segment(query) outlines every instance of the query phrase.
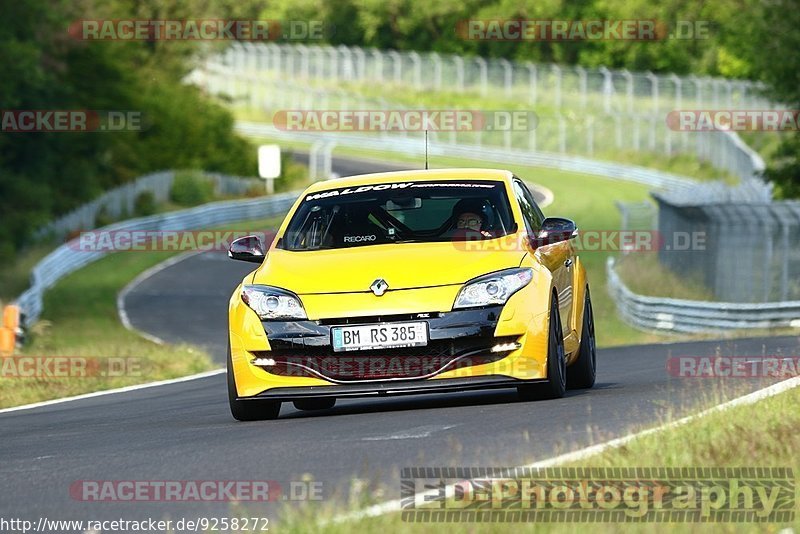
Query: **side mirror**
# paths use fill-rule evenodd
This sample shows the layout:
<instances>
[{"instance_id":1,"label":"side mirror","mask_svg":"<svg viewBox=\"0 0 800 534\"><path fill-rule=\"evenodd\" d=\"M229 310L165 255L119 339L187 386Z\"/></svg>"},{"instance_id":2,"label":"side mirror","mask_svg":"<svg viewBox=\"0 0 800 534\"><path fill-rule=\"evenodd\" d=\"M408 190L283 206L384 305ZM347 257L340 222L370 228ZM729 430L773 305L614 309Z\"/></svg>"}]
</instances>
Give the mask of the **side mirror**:
<instances>
[{"instance_id":1,"label":"side mirror","mask_svg":"<svg viewBox=\"0 0 800 534\"><path fill-rule=\"evenodd\" d=\"M256 263L262 263L265 257L264 247L260 239L255 236L247 236L233 240L231 244L228 253L230 259L246 261Z\"/></svg>"},{"instance_id":2,"label":"side mirror","mask_svg":"<svg viewBox=\"0 0 800 534\"><path fill-rule=\"evenodd\" d=\"M538 234L534 239L536 246L540 246L550 244L561 242L577 237L577 227L575 222L569 219L558 217L548 217L543 221L542 226Z\"/></svg>"}]
</instances>

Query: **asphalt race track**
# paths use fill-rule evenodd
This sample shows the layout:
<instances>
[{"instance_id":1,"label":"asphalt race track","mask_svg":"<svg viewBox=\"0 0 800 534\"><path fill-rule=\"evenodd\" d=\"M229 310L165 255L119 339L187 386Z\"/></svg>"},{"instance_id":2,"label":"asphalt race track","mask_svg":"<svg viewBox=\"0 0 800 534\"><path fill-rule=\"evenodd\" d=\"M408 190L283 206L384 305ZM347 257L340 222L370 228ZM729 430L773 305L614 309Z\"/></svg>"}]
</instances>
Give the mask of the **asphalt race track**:
<instances>
[{"instance_id":1,"label":"asphalt race track","mask_svg":"<svg viewBox=\"0 0 800 534\"><path fill-rule=\"evenodd\" d=\"M399 468L413 466L501 466L526 464L661 422L667 414L678 415L766 385L768 380L674 378L665 370L668 356L799 354L800 337L786 337L623 347L599 350L597 386L590 391L570 391L564 399L540 402L518 402L514 390L344 400L331 410L301 413L285 403L279 420L250 423L235 422L228 411L224 373L191 381L0 414L0 475L7 489L0 507L1 517L76 519L224 516L227 503L145 502L83 502L70 496L69 486L79 480L275 480L284 488L307 473L322 484L325 498L346 497L351 479L358 477L386 483L386 500L399 497ZM134 327L170 342L185 342L205 346L220 364L225 363L226 307L231 291L254 266L228 260L222 251L189 256L143 281L128 294L123 305ZM345 168L348 174L377 168L371 164L338 161L334 170ZM248 505L247 511L271 517L277 512L274 505Z\"/></svg>"}]
</instances>

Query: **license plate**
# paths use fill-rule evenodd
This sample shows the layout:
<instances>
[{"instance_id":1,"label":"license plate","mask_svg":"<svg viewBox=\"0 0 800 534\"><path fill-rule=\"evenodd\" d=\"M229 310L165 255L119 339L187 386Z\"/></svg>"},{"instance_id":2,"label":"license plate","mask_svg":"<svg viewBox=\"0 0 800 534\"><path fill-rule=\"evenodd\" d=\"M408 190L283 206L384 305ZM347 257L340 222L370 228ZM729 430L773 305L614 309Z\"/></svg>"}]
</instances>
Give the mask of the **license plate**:
<instances>
[{"instance_id":1,"label":"license plate","mask_svg":"<svg viewBox=\"0 0 800 534\"><path fill-rule=\"evenodd\" d=\"M376 324L338 327L332 328L332 343L334 351L365 350L391 348L419 346L426 346L428 341L427 326L425 322L408 322L406 323Z\"/></svg>"}]
</instances>

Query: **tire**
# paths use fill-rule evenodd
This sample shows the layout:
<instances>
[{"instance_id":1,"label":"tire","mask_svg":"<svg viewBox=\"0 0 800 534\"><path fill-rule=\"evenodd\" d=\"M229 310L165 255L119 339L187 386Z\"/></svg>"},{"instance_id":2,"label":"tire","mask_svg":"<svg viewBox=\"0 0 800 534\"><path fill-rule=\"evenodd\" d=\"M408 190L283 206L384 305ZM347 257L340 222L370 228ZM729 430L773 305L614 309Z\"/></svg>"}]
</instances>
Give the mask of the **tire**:
<instances>
[{"instance_id":1,"label":"tire","mask_svg":"<svg viewBox=\"0 0 800 534\"><path fill-rule=\"evenodd\" d=\"M553 296L551 301L549 323L547 369L547 380L543 382L518 386L518 397L524 401L560 398L565 394L566 386L566 360L563 337L563 333L558 306L557 298Z\"/></svg>"},{"instance_id":2,"label":"tire","mask_svg":"<svg viewBox=\"0 0 800 534\"><path fill-rule=\"evenodd\" d=\"M585 389L590 388L594 385L596 377L596 344L592 306L588 287L587 286L584 308L582 332L578 358L567 370L567 387L570 389Z\"/></svg>"},{"instance_id":3,"label":"tire","mask_svg":"<svg viewBox=\"0 0 800 534\"><path fill-rule=\"evenodd\" d=\"M301 399L293 401L294 407L299 410L309 411L314 410L324 410L333 408L336 402L336 399L332 397L324 397L320 398Z\"/></svg>"},{"instance_id":4,"label":"tire","mask_svg":"<svg viewBox=\"0 0 800 534\"><path fill-rule=\"evenodd\" d=\"M257 400L238 400L232 365L230 346L229 345L227 359L227 384L229 404L231 413L236 420L243 421L251 421L277 419L280 411L281 402L277 401Z\"/></svg>"}]
</instances>

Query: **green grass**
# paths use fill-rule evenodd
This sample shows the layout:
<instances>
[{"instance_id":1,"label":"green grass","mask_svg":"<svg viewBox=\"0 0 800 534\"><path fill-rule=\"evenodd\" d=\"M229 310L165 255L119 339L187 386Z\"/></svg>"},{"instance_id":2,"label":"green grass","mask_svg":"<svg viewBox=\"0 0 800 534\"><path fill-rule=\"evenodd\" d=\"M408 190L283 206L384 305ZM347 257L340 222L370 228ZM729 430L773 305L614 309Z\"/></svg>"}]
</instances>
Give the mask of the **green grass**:
<instances>
[{"instance_id":1,"label":"green grass","mask_svg":"<svg viewBox=\"0 0 800 534\"><path fill-rule=\"evenodd\" d=\"M54 246L42 244L38 244L22 251L16 253L12 261L0 265L0 304L9 302L18 296L29 287L31 272L34 266L49 253L53 250Z\"/></svg>"},{"instance_id":2,"label":"green grass","mask_svg":"<svg viewBox=\"0 0 800 534\"><path fill-rule=\"evenodd\" d=\"M144 270L168 258L172 253L155 252L151 253L120 253L112 254L64 278L45 295L43 318L33 327L32 340L17 355L41 358L72 357L96 360L102 365L112 359L126 362L126 371L119 376L109 376L38 378L0 377L0 407L12 406L144 382L183 376L211 369L215 367L208 355L201 351L187 346L160 346L125 329L119 321L116 309L116 295L131 279Z\"/></svg>"},{"instance_id":3,"label":"green grass","mask_svg":"<svg viewBox=\"0 0 800 534\"><path fill-rule=\"evenodd\" d=\"M703 284L700 276L690 276L678 275L660 263L656 252L633 253L622 257L616 264L617 273L630 290L639 294L653 296L693 300L714 300L713 294L709 288Z\"/></svg>"},{"instance_id":4,"label":"green grass","mask_svg":"<svg viewBox=\"0 0 800 534\"><path fill-rule=\"evenodd\" d=\"M796 453L800 443L800 436L796 431L800 423L800 413L795 409L800 401L800 387L752 404L710 414L676 427L643 436L619 447L565 466L598 468L607 467L658 467L677 468L686 467L723 468L764 467L791 468L796 476L800 471L800 461ZM800 528L800 516L795 495L795 521L787 523L725 523L707 524L686 522L618 523L499 523L493 524L469 523L405 523L397 513L337 523L331 519L390 499L397 495L397 488L375 487L362 492L356 499L343 496L339 506L332 502L283 509L279 524L283 533L307 532L314 525L314 531L335 534L357 531L365 534L390 532L405 533L437 532L444 528L454 528L471 533L530 532L578 533L587 532L615 533L623 530L637 532L778 532L787 527ZM495 465L488 461L483 466Z\"/></svg>"},{"instance_id":5,"label":"green grass","mask_svg":"<svg viewBox=\"0 0 800 534\"><path fill-rule=\"evenodd\" d=\"M218 367L204 351L190 346L158 345L124 328L117 315L116 298L119 291L141 272L173 256L176 252L122 252L111 254L65 277L45 294L43 316L31 331L31 341L18 351L18 356L50 358L57 357L85 358L90 362L97 361L102 371L111 359L117 365L125 362L125 373L112 372L113 376L25 378L7 376L0 379L0 408L140 383L184 376L212 369ZM256 228L273 228L281 221L280 217L266 220L245 222L226 225L225 230L244 230Z\"/></svg>"}]
</instances>

